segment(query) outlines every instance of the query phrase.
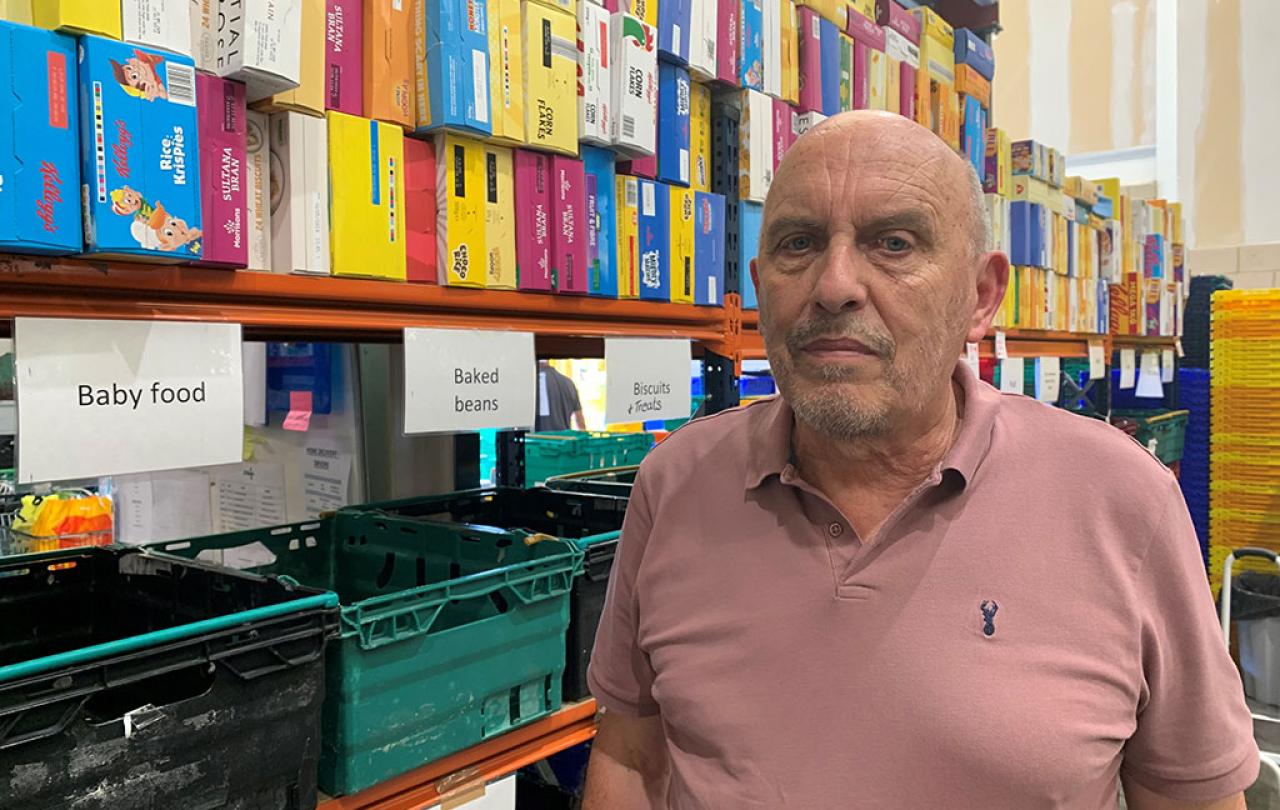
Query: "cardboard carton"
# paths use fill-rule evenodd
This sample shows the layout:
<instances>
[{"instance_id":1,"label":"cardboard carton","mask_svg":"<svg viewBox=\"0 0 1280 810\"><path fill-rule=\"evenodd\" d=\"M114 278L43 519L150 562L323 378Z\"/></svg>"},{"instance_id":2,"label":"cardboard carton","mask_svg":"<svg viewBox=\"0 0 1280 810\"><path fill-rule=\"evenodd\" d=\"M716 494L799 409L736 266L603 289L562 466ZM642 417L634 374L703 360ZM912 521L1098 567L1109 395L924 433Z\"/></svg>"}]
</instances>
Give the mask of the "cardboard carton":
<instances>
[{"instance_id":1,"label":"cardboard carton","mask_svg":"<svg viewBox=\"0 0 1280 810\"><path fill-rule=\"evenodd\" d=\"M75 39L68 35L0 21L0 74L9 77L0 96L0 250L48 254L70 254L82 249L79 137L80 116ZM44 81L18 81L14 79L38 65Z\"/></svg>"},{"instance_id":2,"label":"cardboard carton","mask_svg":"<svg viewBox=\"0 0 1280 810\"><path fill-rule=\"evenodd\" d=\"M796 139L805 134L816 125L828 117L819 112L812 112L801 113L796 116L795 123L795 135Z\"/></svg>"},{"instance_id":3,"label":"cardboard carton","mask_svg":"<svg viewBox=\"0 0 1280 810\"><path fill-rule=\"evenodd\" d=\"M694 304L713 306L721 306L724 286L725 248L725 201L722 195L699 191L694 196L695 211L694 252Z\"/></svg>"},{"instance_id":4,"label":"cardboard carton","mask_svg":"<svg viewBox=\"0 0 1280 810\"><path fill-rule=\"evenodd\" d=\"M572 14L576 14L577 6L581 4L576 0L532 0L532 2L540 3L554 10L566 11ZM601 3L597 3L596 0L581 0L584 2L594 3L598 5L604 5ZM522 0L523 3L529 0Z\"/></svg>"},{"instance_id":5,"label":"cardboard carton","mask_svg":"<svg viewBox=\"0 0 1280 810\"><path fill-rule=\"evenodd\" d=\"M965 64L975 69L981 76L990 82L994 77L994 54L990 46L967 28L961 28L954 31L954 61L956 65Z\"/></svg>"},{"instance_id":6,"label":"cardboard carton","mask_svg":"<svg viewBox=\"0 0 1280 810\"><path fill-rule=\"evenodd\" d=\"M693 83L690 89L690 116L691 184L695 189L709 191L711 182L711 92L705 85Z\"/></svg>"},{"instance_id":7,"label":"cardboard carton","mask_svg":"<svg viewBox=\"0 0 1280 810\"><path fill-rule=\"evenodd\" d=\"M363 39L363 100L365 117L396 124L408 129L415 128L414 96L415 80L415 56L413 3L406 3L402 0L364 0ZM487 33L483 30L485 9L480 7L477 17L481 20L480 47L487 52ZM437 88L433 83L433 91L444 92L444 83ZM487 99L487 85L480 92ZM428 9L437 5L428 0ZM451 0L439 0L444 5Z\"/></svg>"},{"instance_id":8,"label":"cardboard carton","mask_svg":"<svg viewBox=\"0 0 1280 810\"><path fill-rule=\"evenodd\" d=\"M589 274L587 262L586 184L583 164L580 160L555 155L551 160L552 184L552 272L553 286L556 292L568 294L585 294L589 292Z\"/></svg>"},{"instance_id":9,"label":"cardboard carton","mask_svg":"<svg viewBox=\"0 0 1280 810\"><path fill-rule=\"evenodd\" d=\"M616 180L614 155L606 149L584 146L582 150L585 177L586 225L587 244L586 251L589 291L593 296L618 297L617 248L617 227Z\"/></svg>"},{"instance_id":10,"label":"cardboard carton","mask_svg":"<svg viewBox=\"0 0 1280 810\"><path fill-rule=\"evenodd\" d=\"M1008 197L1012 192L1011 143L1006 132L998 128L988 128L985 135L985 150L983 180L984 191Z\"/></svg>"},{"instance_id":11,"label":"cardboard carton","mask_svg":"<svg viewBox=\"0 0 1280 810\"><path fill-rule=\"evenodd\" d=\"M821 18L811 9L802 6L798 10L799 32L799 101L798 106L801 112L816 111L820 112L824 111L823 94L824 85L823 77L822 29Z\"/></svg>"},{"instance_id":12,"label":"cardboard carton","mask_svg":"<svg viewBox=\"0 0 1280 810\"><path fill-rule=\"evenodd\" d=\"M575 157L578 153L576 20L572 14L527 1L524 5L525 57L524 85L525 89L526 140L532 147Z\"/></svg>"},{"instance_id":13,"label":"cardboard carton","mask_svg":"<svg viewBox=\"0 0 1280 810\"><path fill-rule=\"evenodd\" d=\"M875 0L846 0L847 6L849 12L856 13L874 21L877 13Z\"/></svg>"},{"instance_id":14,"label":"cardboard carton","mask_svg":"<svg viewBox=\"0 0 1280 810\"><path fill-rule=\"evenodd\" d=\"M902 107L903 100L902 85L902 63L889 55L887 50L884 59L884 75L885 87L883 97L884 110L904 115Z\"/></svg>"},{"instance_id":15,"label":"cardboard carton","mask_svg":"<svg viewBox=\"0 0 1280 810\"><path fill-rule=\"evenodd\" d=\"M981 106L989 110L991 106L992 90L991 82L980 75L972 66L965 64L958 64L956 68L956 79L955 88L958 93L974 98L979 102Z\"/></svg>"},{"instance_id":16,"label":"cardboard carton","mask_svg":"<svg viewBox=\"0 0 1280 810\"><path fill-rule=\"evenodd\" d=\"M833 23L841 30L845 29L847 22L847 14L850 4L845 0L796 0L798 6L810 8L813 13Z\"/></svg>"},{"instance_id":17,"label":"cardboard carton","mask_svg":"<svg viewBox=\"0 0 1280 810\"><path fill-rule=\"evenodd\" d=\"M447 132L435 135L435 150L437 209L436 237L440 284L481 289L487 285L487 248L485 214L486 189L485 148L483 143L470 137ZM517 265L519 271L521 225L533 225L531 216L517 218ZM521 152L517 151L515 161L516 182L519 183L519 157ZM543 263L547 284L539 289L549 289L549 267ZM519 207L519 185L514 194ZM525 278L521 271L520 282L523 289ZM534 272L531 268L529 275L532 283ZM545 235L546 216L542 220Z\"/></svg>"},{"instance_id":18,"label":"cardboard carton","mask_svg":"<svg viewBox=\"0 0 1280 810\"><path fill-rule=\"evenodd\" d=\"M920 25L921 45L925 37L932 37L940 44L945 46L948 51L954 51L954 29L943 17L930 7L915 7L907 10ZM951 59L954 65L954 52Z\"/></svg>"},{"instance_id":19,"label":"cardboard carton","mask_svg":"<svg viewBox=\"0 0 1280 810\"><path fill-rule=\"evenodd\" d=\"M403 207L405 192L404 134L402 129L396 125L330 111L326 116L328 127L331 273L341 276L361 276L402 281L406 279L405 218Z\"/></svg>"},{"instance_id":20,"label":"cardboard carton","mask_svg":"<svg viewBox=\"0 0 1280 810\"><path fill-rule=\"evenodd\" d=\"M944 43L930 36L922 36L920 46L920 72L926 74L931 80L954 84L954 54L950 43Z\"/></svg>"},{"instance_id":21,"label":"cardboard carton","mask_svg":"<svg viewBox=\"0 0 1280 810\"><path fill-rule=\"evenodd\" d=\"M765 93L776 98L782 97L782 78L781 65L782 55L781 32L781 6L778 0L761 0L763 25L762 29L763 57L762 65L763 69L762 84Z\"/></svg>"},{"instance_id":22,"label":"cardboard carton","mask_svg":"<svg viewBox=\"0 0 1280 810\"><path fill-rule=\"evenodd\" d=\"M326 53L328 46L326 35L326 0L299 0L301 15L301 33L299 71L299 85L295 88L278 93L256 103L255 108L271 111L292 110L322 116L326 110Z\"/></svg>"},{"instance_id":23,"label":"cardboard carton","mask_svg":"<svg viewBox=\"0 0 1280 810\"><path fill-rule=\"evenodd\" d=\"M610 15L601 7L589 2L581 2L578 8L577 36L578 52L577 82L578 86L579 137L582 142L606 146L610 145L611 91Z\"/></svg>"},{"instance_id":24,"label":"cardboard carton","mask_svg":"<svg viewBox=\"0 0 1280 810\"><path fill-rule=\"evenodd\" d=\"M874 110L888 110L887 92L888 88L887 73L887 57L884 51L874 50L868 50L868 87L867 108ZM895 107L898 101L895 97Z\"/></svg>"},{"instance_id":25,"label":"cardboard carton","mask_svg":"<svg viewBox=\"0 0 1280 810\"><path fill-rule=\"evenodd\" d=\"M425 0L425 14L414 22L416 35L422 43L414 49L425 54L423 68L410 73L416 100L414 118L419 132L448 128L486 136L493 132L493 115L490 99L488 12L487 0ZM371 56L367 53L370 41L368 3L390 3L398 0L366 0L366 32L365 105L370 108L370 87L379 87L382 96L376 103L394 110L399 107L399 59L388 62L388 49L381 47L379 59L387 66L387 77L381 78L370 74ZM502 18L505 24L512 25L510 6L505 6ZM504 130L504 138L511 140L510 134Z\"/></svg>"},{"instance_id":26,"label":"cardboard carton","mask_svg":"<svg viewBox=\"0 0 1280 810\"><path fill-rule=\"evenodd\" d=\"M670 215L670 195L668 185L642 178L639 182L640 198L640 209L638 222L639 240L639 266L640 276L639 297L643 300L669 301L671 294L670 250L669 241Z\"/></svg>"},{"instance_id":27,"label":"cardboard carton","mask_svg":"<svg viewBox=\"0 0 1280 810\"><path fill-rule=\"evenodd\" d=\"M659 0L614 0L612 9L606 3L606 8L615 13L623 13L638 19L651 28L656 29L659 24Z\"/></svg>"},{"instance_id":28,"label":"cardboard carton","mask_svg":"<svg viewBox=\"0 0 1280 810\"><path fill-rule=\"evenodd\" d=\"M658 178L658 159L656 155L618 162L618 170L625 174L652 179Z\"/></svg>"},{"instance_id":29,"label":"cardboard carton","mask_svg":"<svg viewBox=\"0 0 1280 810\"><path fill-rule=\"evenodd\" d=\"M772 106L773 110L772 121L773 168L775 173L784 156L794 142L796 125L795 118L796 114L793 108L784 101L777 99L772 99Z\"/></svg>"},{"instance_id":30,"label":"cardboard carton","mask_svg":"<svg viewBox=\"0 0 1280 810\"><path fill-rule=\"evenodd\" d=\"M742 87L763 91L764 67L764 30L763 0L740 0L739 22L741 33L739 41L739 53L740 83Z\"/></svg>"},{"instance_id":31,"label":"cardboard carton","mask_svg":"<svg viewBox=\"0 0 1280 810\"><path fill-rule=\"evenodd\" d=\"M487 28L488 35L489 91L492 136L494 140L515 145L526 143L524 91L524 38L521 0L486 0L488 13ZM599 79L607 77L607 65L603 64L603 54L598 54L592 63L595 67L590 78ZM606 29L608 16L601 7L590 3L581 3L578 9L604 17ZM598 106L591 111L595 117L602 120L606 111ZM591 44L594 40L582 38L587 29L580 29L579 44ZM579 95L590 91L579 75ZM425 81L425 65L419 69ZM603 91L607 98L608 85L606 80ZM592 97L594 104L599 104L598 99ZM476 56L472 54L473 70Z\"/></svg>"},{"instance_id":32,"label":"cardboard carton","mask_svg":"<svg viewBox=\"0 0 1280 810\"><path fill-rule=\"evenodd\" d=\"M690 53L690 37L692 25L692 5L698 0L661 0L658 4L658 45L659 53L665 60L687 67Z\"/></svg>"},{"instance_id":33,"label":"cardboard carton","mask_svg":"<svg viewBox=\"0 0 1280 810\"><path fill-rule=\"evenodd\" d=\"M841 60L842 42L848 43L848 37L838 30L835 24L823 18L818 18L821 38L821 63L820 67L822 100L821 112L825 115L832 116L843 110L841 88L846 84L842 81L844 73Z\"/></svg>"},{"instance_id":34,"label":"cardboard carton","mask_svg":"<svg viewBox=\"0 0 1280 810\"><path fill-rule=\"evenodd\" d=\"M671 186L669 191L670 199L670 231L669 238L670 296L673 303L693 303L695 291L695 193L694 189Z\"/></svg>"},{"instance_id":35,"label":"cardboard carton","mask_svg":"<svg viewBox=\"0 0 1280 810\"><path fill-rule=\"evenodd\" d=\"M793 105L798 104L800 83L799 62L799 27L796 6L794 0L779 0L781 20L781 65L782 99Z\"/></svg>"},{"instance_id":36,"label":"cardboard carton","mask_svg":"<svg viewBox=\"0 0 1280 810\"><path fill-rule=\"evenodd\" d=\"M219 10L219 0L190 0L190 40L194 62L197 69L208 72L215 72L218 68L217 17Z\"/></svg>"},{"instance_id":37,"label":"cardboard carton","mask_svg":"<svg viewBox=\"0 0 1280 810\"><path fill-rule=\"evenodd\" d=\"M325 24L325 108L353 115L361 115L363 110L363 0L327 0Z\"/></svg>"},{"instance_id":38,"label":"cardboard carton","mask_svg":"<svg viewBox=\"0 0 1280 810\"><path fill-rule=\"evenodd\" d=\"M89 35L80 38L79 91L82 194L87 254L144 257L154 261L187 261L201 257L202 235L199 152L194 64L190 58Z\"/></svg>"},{"instance_id":39,"label":"cardboard carton","mask_svg":"<svg viewBox=\"0 0 1280 810\"><path fill-rule=\"evenodd\" d=\"M838 111L846 111L854 109L854 76L855 42L847 35L840 31L838 37L840 58L838 80Z\"/></svg>"},{"instance_id":40,"label":"cardboard carton","mask_svg":"<svg viewBox=\"0 0 1280 810\"><path fill-rule=\"evenodd\" d=\"M517 230L514 191L514 163L512 149L491 144L485 144L485 224L487 287L491 289L504 289L513 290L518 288L518 274L516 252L516 234Z\"/></svg>"},{"instance_id":41,"label":"cardboard carton","mask_svg":"<svg viewBox=\"0 0 1280 810\"><path fill-rule=\"evenodd\" d=\"M739 198L763 203L772 180L774 166L772 130L773 126L772 100L768 96L746 88L741 92L739 135Z\"/></svg>"},{"instance_id":42,"label":"cardboard carton","mask_svg":"<svg viewBox=\"0 0 1280 810\"><path fill-rule=\"evenodd\" d=\"M624 299L634 299L639 297L639 178L618 174L615 181L616 225L616 262L618 281L618 297Z\"/></svg>"},{"instance_id":43,"label":"cardboard carton","mask_svg":"<svg viewBox=\"0 0 1280 810\"><path fill-rule=\"evenodd\" d=\"M885 30L866 16L850 9L846 31L854 41L852 78L853 86L852 100L854 109L876 109L870 105L873 86L882 94L884 85L883 77L873 77L871 71L872 53L880 53L882 60L886 45Z\"/></svg>"},{"instance_id":44,"label":"cardboard carton","mask_svg":"<svg viewBox=\"0 0 1280 810\"><path fill-rule=\"evenodd\" d=\"M29 25L33 25L31 0L0 0L0 21L4 21Z\"/></svg>"},{"instance_id":45,"label":"cardboard carton","mask_svg":"<svg viewBox=\"0 0 1280 810\"><path fill-rule=\"evenodd\" d=\"M898 92L897 111L908 118L916 118L915 99L916 76L920 63L920 25L918 20L899 5L891 0L880 0L877 9L877 21L884 28L886 55L892 60L888 70L893 71L895 61L897 75L887 81L897 81Z\"/></svg>"},{"instance_id":46,"label":"cardboard carton","mask_svg":"<svg viewBox=\"0 0 1280 810\"><path fill-rule=\"evenodd\" d=\"M245 225L247 249L246 266L249 270L271 272L273 268L272 255L272 216L270 127L268 115L250 110L246 113L245 210Z\"/></svg>"},{"instance_id":47,"label":"cardboard carton","mask_svg":"<svg viewBox=\"0 0 1280 810\"><path fill-rule=\"evenodd\" d=\"M437 201L435 147L430 142L406 137L404 144L406 169L405 174L405 211L406 279L411 282L434 284L439 282L437 247Z\"/></svg>"},{"instance_id":48,"label":"cardboard carton","mask_svg":"<svg viewBox=\"0 0 1280 810\"><path fill-rule=\"evenodd\" d=\"M659 64L658 179L670 184L689 185L691 181L690 166L691 138L690 132L691 96L690 80L686 68L664 61Z\"/></svg>"},{"instance_id":49,"label":"cardboard carton","mask_svg":"<svg viewBox=\"0 0 1280 810\"><path fill-rule=\"evenodd\" d=\"M976 174L981 178L985 169L985 144L986 120L985 111L977 99L963 95L964 101L961 144L961 151L973 167Z\"/></svg>"},{"instance_id":50,"label":"cardboard carton","mask_svg":"<svg viewBox=\"0 0 1280 810\"><path fill-rule=\"evenodd\" d=\"M717 0L717 10L716 37L717 41L716 54L716 81L729 86L740 86L739 31L739 21L741 10L740 0Z\"/></svg>"},{"instance_id":51,"label":"cardboard carton","mask_svg":"<svg viewBox=\"0 0 1280 810\"><path fill-rule=\"evenodd\" d=\"M269 119L271 158L271 183L272 271L280 274L295 273L327 275L331 272L329 221L329 175L328 132L325 120L298 113L286 112L272 114Z\"/></svg>"},{"instance_id":52,"label":"cardboard carton","mask_svg":"<svg viewBox=\"0 0 1280 810\"><path fill-rule=\"evenodd\" d=\"M637 158L656 154L656 134L658 99L657 55L653 29L637 18L622 14L615 14L611 19L614 64L612 97L614 117L611 124L611 137L615 150Z\"/></svg>"},{"instance_id":53,"label":"cardboard carton","mask_svg":"<svg viewBox=\"0 0 1280 810\"><path fill-rule=\"evenodd\" d=\"M246 100L250 103L299 86L301 72L302 0L218 0L218 13L213 21L217 51L215 72L220 76L241 81L246 84Z\"/></svg>"},{"instance_id":54,"label":"cardboard carton","mask_svg":"<svg viewBox=\"0 0 1280 810\"><path fill-rule=\"evenodd\" d=\"M121 37L126 41L187 56L192 56L191 0L121 0ZM108 0L104 0L103 5L109 5Z\"/></svg>"},{"instance_id":55,"label":"cardboard carton","mask_svg":"<svg viewBox=\"0 0 1280 810\"><path fill-rule=\"evenodd\" d=\"M960 151L960 121L959 98L950 83L931 80L931 113L934 131L954 150Z\"/></svg>"},{"instance_id":56,"label":"cardboard carton","mask_svg":"<svg viewBox=\"0 0 1280 810\"><path fill-rule=\"evenodd\" d=\"M718 73L719 5L718 0L688 0L691 18L690 25L689 68L691 75L701 82L711 82L717 78Z\"/></svg>"},{"instance_id":57,"label":"cardboard carton","mask_svg":"<svg viewBox=\"0 0 1280 810\"><path fill-rule=\"evenodd\" d=\"M248 228L246 220L247 193L245 167L247 158L246 111L243 84L198 72L197 85L199 142L200 150L202 213L205 233L201 263L242 268L248 264Z\"/></svg>"},{"instance_id":58,"label":"cardboard carton","mask_svg":"<svg viewBox=\"0 0 1280 810\"><path fill-rule=\"evenodd\" d=\"M519 288L523 290L551 291L554 286L552 270L552 250L554 222L553 202L552 157L548 155L522 149L516 151L514 157L516 210L521 213L516 220L516 256Z\"/></svg>"},{"instance_id":59,"label":"cardboard carton","mask_svg":"<svg viewBox=\"0 0 1280 810\"><path fill-rule=\"evenodd\" d=\"M763 216L763 204L747 201L740 201L738 215L739 234L738 239L738 261L741 277L741 301L744 309L758 309L757 292L749 270L751 261L756 257Z\"/></svg>"},{"instance_id":60,"label":"cardboard carton","mask_svg":"<svg viewBox=\"0 0 1280 810\"><path fill-rule=\"evenodd\" d=\"M120 40L122 34L122 20L120 4L111 0L31 0L31 19L35 26L51 30L55 29L72 34L91 34Z\"/></svg>"}]
</instances>

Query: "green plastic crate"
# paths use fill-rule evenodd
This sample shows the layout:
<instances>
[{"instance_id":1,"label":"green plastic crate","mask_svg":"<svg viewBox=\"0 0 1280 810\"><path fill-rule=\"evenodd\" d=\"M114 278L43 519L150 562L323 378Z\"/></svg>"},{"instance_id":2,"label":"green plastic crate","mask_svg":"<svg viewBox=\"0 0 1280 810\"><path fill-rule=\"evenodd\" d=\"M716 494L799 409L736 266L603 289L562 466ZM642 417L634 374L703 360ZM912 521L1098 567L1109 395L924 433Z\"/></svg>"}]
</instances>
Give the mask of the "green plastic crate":
<instances>
[{"instance_id":1,"label":"green plastic crate","mask_svg":"<svg viewBox=\"0 0 1280 810\"><path fill-rule=\"evenodd\" d=\"M1134 438L1167 465L1181 460L1183 454L1186 430L1189 414L1189 410L1176 410L1154 409L1152 410L1117 410L1112 412L1112 421L1128 420L1137 423L1138 429Z\"/></svg>"},{"instance_id":2,"label":"green plastic crate","mask_svg":"<svg viewBox=\"0 0 1280 810\"><path fill-rule=\"evenodd\" d=\"M570 473L639 464L653 447L653 436L648 433L615 433L572 431L529 433L525 438L525 482L529 485L540 483L551 477Z\"/></svg>"},{"instance_id":3,"label":"green plastic crate","mask_svg":"<svg viewBox=\"0 0 1280 810\"><path fill-rule=\"evenodd\" d=\"M154 545L160 551L239 565L255 572L288 575L300 582L336 592L341 604L341 636L328 647L319 784L331 796L353 793L544 716L560 708L571 587L584 555L573 542L525 531L454 525L432 519L432 503L445 503L452 495L401 502L415 504L422 517L408 518L356 506L319 521Z\"/></svg>"}]
</instances>

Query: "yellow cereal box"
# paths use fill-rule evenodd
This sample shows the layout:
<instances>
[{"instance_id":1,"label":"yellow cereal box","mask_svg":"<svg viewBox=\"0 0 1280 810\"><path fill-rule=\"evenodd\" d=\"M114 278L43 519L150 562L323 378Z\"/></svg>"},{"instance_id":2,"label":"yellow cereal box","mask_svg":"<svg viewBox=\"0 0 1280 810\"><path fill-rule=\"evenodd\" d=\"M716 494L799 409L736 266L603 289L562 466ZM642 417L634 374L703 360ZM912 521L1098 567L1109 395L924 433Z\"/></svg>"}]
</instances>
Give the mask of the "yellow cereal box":
<instances>
[{"instance_id":1,"label":"yellow cereal box","mask_svg":"<svg viewBox=\"0 0 1280 810\"><path fill-rule=\"evenodd\" d=\"M495 140L517 144L525 143L525 116L523 88L523 56L522 13L520 0L488 0L488 29L490 69L490 93L493 131L492 136Z\"/></svg>"},{"instance_id":2,"label":"yellow cereal box","mask_svg":"<svg viewBox=\"0 0 1280 810\"><path fill-rule=\"evenodd\" d=\"M122 39L121 3L111 0L31 0L31 18L35 25L47 29L58 29L71 33L89 33L116 39Z\"/></svg>"},{"instance_id":3,"label":"yellow cereal box","mask_svg":"<svg viewBox=\"0 0 1280 810\"><path fill-rule=\"evenodd\" d=\"M486 198L485 145L478 140L450 133L436 135L437 205L437 240L441 284L480 288L487 286Z\"/></svg>"},{"instance_id":4,"label":"yellow cereal box","mask_svg":"<svg viewBox=\"0 0 1280 810\"><path fill-rule=\"evenodd\" d=\"M695 189L674 186L670 186L670 236L669 240L670 250L669 264L671 277L670 290L670 300L674 303L694 303L695 201Z\"/></svg>"},{"instance_id":5,"label":"yellow cereal box","mask_svg":"<svg viewBox=\"0 0 1280 810\"><path fill-rule=\"evenodd\" d=\"M517 289L516 259L513 157L511 149L494 145L485 145L485 235L487 247L487 287L498 289Z\"/></svg>"},{"instance_id":6,"label":"yellow cereal box","mask_svg":"<svg viewBox=\"0 0 1280 810\"><path fill-rule=\"evenodd\" d=\"M638 179L632 176L618 175L616 179L618 297L624 299L634 299L639 297L639 231L638 225L639 209Z\"/></svg>"},{"instance_id":7,"label":"yellow cereal box","mask_svg":"<svg viewBox=\"0 0 1280 810\"><path fill-rule=\"evenodd\" d=\"M691 82L690 137L691 159L691 177L692 185L695 190L710 191L711 155L711 134L710 125L711 91L706 85Z\"/></svg>"},{"instance_id":8,"label":"yellow cereal box","mask_svg":"<svg viewBox=\"0 0 1280 810\"><path fill-rule=\"evenodd\" d=\"M328 129L331 271L333 275L377 277L404 281L406 276L405 229L403 202L405 192L403 131L398 126L331 111L327 115Z\"/></svg>"},{"instance_id":9,"label":"yellow cereal box","mask_svg":"<svg viewBox=\"0 0 1280 810\"><path fill-rule=\"evenodd\" d=\"M576 20L574 14L527 1L524 5L525 62L524 67L525 115L525 138L532 147L577 157L578 151L577 71Z\"/></svg>"}]
</instances>

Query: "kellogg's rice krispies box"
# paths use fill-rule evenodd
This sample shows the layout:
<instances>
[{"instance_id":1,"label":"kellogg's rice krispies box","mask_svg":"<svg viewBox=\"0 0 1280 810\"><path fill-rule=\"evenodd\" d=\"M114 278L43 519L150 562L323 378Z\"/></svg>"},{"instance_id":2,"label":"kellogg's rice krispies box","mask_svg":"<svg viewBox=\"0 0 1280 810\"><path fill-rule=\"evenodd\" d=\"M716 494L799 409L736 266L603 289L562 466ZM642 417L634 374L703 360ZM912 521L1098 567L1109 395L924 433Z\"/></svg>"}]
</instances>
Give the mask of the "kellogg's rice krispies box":
<instances>
[{"instance_id":1,"label":"kellogg's rice krispies box","mask_svg":"<svg viewBox=\"0 0 1280 810\"><path fill-rule=\"evenodd\" d=\"M80 252L82 229L78 191L79 183L75 41L71 36L12 23L0 22L0 75L5 77L4 91L0 93L0 249L49 254Z\"/></svg>"},{"instance_id":2,"label":"kellogg's rice krispies box","mask_svg":"<svg viewBox=\"0 0 1280 810\"><path fill-rule=\"evenodd\" d=\"M81 167L86 253L135 257L174 262L198 259L202 254L202 228L195 74L191 58L88 35L79 39Z\"/></svg>"}]
</instances>

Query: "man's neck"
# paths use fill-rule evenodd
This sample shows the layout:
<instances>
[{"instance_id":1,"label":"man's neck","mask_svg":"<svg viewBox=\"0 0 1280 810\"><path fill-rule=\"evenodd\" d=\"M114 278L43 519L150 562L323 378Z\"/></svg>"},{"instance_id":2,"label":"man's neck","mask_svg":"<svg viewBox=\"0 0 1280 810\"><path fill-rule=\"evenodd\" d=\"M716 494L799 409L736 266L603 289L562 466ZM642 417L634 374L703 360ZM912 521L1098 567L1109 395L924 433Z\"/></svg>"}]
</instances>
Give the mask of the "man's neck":
<instances>
[{"instance_id":1,"label":"man's neck","mask_svg":"<svg viewBox=\"0 0 1280 810\"><path fill-rule=\"evenodd\" d=\"M940 396L935 399L936 405L886 434L861 438L850 441L838 441L815 431L797 417L792 439L794 458L803 477L834 500L839 501L844 493L871 491L887 496L903 497L931 475L953 446L959 429L961 400L955 382L949 382Z\"/></svg>"}]
</instances>

